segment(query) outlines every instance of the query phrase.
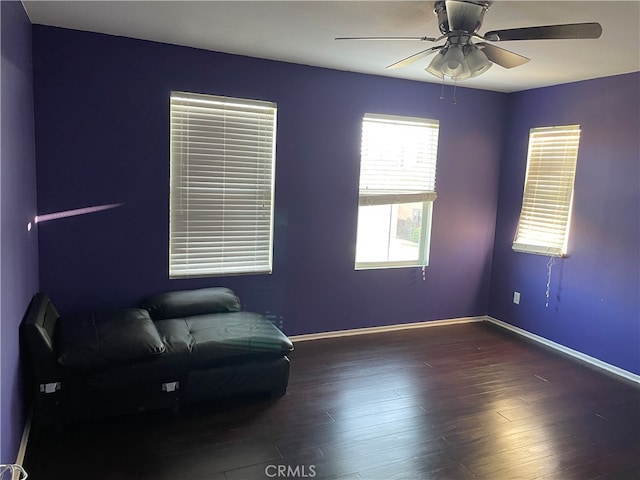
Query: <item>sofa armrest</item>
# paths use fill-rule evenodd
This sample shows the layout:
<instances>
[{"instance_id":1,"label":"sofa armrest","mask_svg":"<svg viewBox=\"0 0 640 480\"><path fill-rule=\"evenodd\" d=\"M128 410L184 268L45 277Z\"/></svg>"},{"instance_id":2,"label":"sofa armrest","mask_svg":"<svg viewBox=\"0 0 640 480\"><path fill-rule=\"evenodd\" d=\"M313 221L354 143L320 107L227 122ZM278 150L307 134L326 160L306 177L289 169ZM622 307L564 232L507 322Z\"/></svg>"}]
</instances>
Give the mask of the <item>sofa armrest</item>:
<instances>
[{"instance_id":1,"label":"sofa armrest","mask_svg":"<svg viewBox=\"0 0 640 480\"><path fill-rule=\"evenodd\" d=\"M26 311L20 326L21 346L23 357L29 367L34 382L39 385L60 381L63 376L63 371L58 364L55 353L53 338L59 315L55 307L46 294L39 292L32 299Z\"/></svg>"}]
</instances>

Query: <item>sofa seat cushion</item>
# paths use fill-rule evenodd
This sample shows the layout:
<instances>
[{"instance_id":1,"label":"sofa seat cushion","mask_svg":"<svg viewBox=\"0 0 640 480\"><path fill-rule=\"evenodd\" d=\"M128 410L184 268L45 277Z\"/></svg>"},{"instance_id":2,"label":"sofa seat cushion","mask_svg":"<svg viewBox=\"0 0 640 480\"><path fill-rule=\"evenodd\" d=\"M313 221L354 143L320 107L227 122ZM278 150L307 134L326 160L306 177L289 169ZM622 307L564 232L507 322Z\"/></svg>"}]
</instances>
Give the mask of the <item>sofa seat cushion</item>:
<instances>
[{"instance_id":1,"label":"sofa seat cushion","mask_svg":"<svg viewBox=\"0 0 640 480\"><path fill-rule=\"evenodd\" d=\"M132 308L92 313L83 315L62 317L58 319L54 335L57 360L59 364L75 370L90 371L101 369L125 362L129 362L156 356L162 354L166 349L159 334L147 311L143 309Z\"/></svg>"},{"instance_id":2,"label":"sofa seat cushion","mask_svg":"<svg viewBox=\"0 0 640 480\"><path fill-rule=\"evenodd\" d=\"M290 340L268 320L260 314L247 312L230 312L221 314L211 314L157 321L155 323L168 351L175 352L189 351L192 368L204 368L252 360L281 358L293 350L293 346Z\"/></svg>"}]
</instances>

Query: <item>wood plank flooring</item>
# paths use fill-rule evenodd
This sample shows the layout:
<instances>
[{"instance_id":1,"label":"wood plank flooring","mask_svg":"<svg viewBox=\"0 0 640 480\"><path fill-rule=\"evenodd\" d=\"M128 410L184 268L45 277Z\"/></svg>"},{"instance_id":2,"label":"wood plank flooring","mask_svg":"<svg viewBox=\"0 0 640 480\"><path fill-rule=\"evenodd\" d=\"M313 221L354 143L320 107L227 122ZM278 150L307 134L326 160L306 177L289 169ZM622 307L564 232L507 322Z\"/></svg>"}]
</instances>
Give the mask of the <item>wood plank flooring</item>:
<instances>
[{"instance_id":1,"label":"wood plank flooring","mask_svg":"<svg viewBox=\"0 0 640 480\"><path fill-rule=\"evenodd\" d=\"M174 480L251 480L293 478L356 480L480 479L485 480L536 479L575 480L640 478L640 387L533 343L485 322L300 342L291 356L291 377L287 395L275 401L262 398L242 399L198 405L176 414L155 412L68 426L62 432L32 429L24 463L31 480Z\"/></svg>"}]
</instances>

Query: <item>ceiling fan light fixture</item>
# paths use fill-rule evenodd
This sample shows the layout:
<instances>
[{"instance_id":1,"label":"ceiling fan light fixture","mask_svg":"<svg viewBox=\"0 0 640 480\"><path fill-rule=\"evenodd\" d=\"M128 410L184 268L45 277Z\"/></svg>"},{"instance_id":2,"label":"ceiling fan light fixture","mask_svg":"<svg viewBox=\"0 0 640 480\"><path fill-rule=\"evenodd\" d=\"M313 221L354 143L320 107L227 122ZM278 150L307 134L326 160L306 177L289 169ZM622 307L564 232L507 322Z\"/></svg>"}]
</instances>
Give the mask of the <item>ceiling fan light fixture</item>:
<instances>
[{"instance_id":1,"label":"ceiling fan light fixture","mask_svg":"<svg viewBox=\"0 0 640 480\"><path fill-rule=\"evenodd\" d=\"M464 55L461 47L457 45L451 45L444 56L444 61L441 68L443 74L452 77L459 75L463 72L464 68Z\"/></svg>"},{"instance_id":2,"label":"ceiling fan light fixture","mask_svg":"<svg viewBox=\"0 0 640 480\"><path fill-rule=\"evenodd\" d=\"M444 62L444 55L442 52L438 52L432 60L429 65L429 66L424 70L440 79L444 79L444 75L442 71L442 66Z\"/></svg>"},{"instance_id":3,"label":"ceiling fan light fixture","mask_svg":"<svg viewBox=\"0 0 640 480\"><path fill-rule=\"evenodd\" d=\"M482 50L475 46L474 45L470 52L468 52L465 58L466 64L470 71L471 77L476 77L482 74L488 70L492 65L492 64Z\"/></svg>"},{"instance_id":4,"label":"ceiling fan light fixture","mask_svg":"<svg viewBox=\"0 0 640 480\"><path fill-rule=\"evenodd\" d=\"M434 57L425 71L442 80L447 77L457 81L466 80L480 75L488 70L493 64L482 50L477 46L470 43L466 45L455 44L446 46L439 51Z\"/></svg>"},{"instance_id":5,"label":"ceiling fan light fixture","mask_svg":"<svg viewBox=\"0 0 640 480\"><path fill-rule=\"evenodd\" d=\"M472 77L472 73L465 61L462 72L457 75L452 77L454 81L459 81L466 80Z\"/></svg>"}]
</instances>

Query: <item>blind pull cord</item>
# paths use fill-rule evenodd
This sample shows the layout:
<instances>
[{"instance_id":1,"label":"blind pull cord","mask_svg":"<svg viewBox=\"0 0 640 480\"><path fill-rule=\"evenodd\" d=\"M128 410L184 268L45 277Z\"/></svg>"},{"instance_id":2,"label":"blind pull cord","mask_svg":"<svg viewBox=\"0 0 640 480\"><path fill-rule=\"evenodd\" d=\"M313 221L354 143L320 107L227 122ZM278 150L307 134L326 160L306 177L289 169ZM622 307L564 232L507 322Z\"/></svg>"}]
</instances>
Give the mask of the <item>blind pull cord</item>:
<instances>
[{"instance_id":1,"label":"blind pull cord","mask_svg":"<svg viewBox=\"0 0 640 480\"><path fill-rule=\"evenodd\" d=\"M554 257L551 256L548 261L546 267L547 265L547 279L545 297L546 295L546 300L545 307L549 307L550 288L551 280L552 268L555 263Z\"/></svg>"}]
</instances>

